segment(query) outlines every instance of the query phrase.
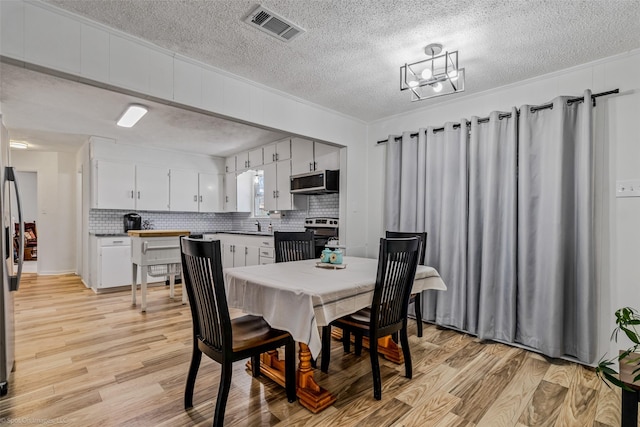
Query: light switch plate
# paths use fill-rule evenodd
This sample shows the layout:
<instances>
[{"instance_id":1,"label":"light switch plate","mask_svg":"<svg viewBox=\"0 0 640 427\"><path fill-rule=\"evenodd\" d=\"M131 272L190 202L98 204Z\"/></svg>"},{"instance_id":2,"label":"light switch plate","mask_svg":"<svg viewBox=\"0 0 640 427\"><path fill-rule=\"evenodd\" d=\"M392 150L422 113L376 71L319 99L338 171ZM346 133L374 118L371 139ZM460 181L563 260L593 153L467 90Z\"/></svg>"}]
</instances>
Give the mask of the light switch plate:
<instances>
[{"instance_id":1,"label":"light switch plate","mask_svg":"<svg viewBox=\"0 0 640 427\"><path fill-rule=\"evenodd\" d=\"M616 182L616 197L640 197L640 180L620 180Z\"/></svg>"}]
</instances>

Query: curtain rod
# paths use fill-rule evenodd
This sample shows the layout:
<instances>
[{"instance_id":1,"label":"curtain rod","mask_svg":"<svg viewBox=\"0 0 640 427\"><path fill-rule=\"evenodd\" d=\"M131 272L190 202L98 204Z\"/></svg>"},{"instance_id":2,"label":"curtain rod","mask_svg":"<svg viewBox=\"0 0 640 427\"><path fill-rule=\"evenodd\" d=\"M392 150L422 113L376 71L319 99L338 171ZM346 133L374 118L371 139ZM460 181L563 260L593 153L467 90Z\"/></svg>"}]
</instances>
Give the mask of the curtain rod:
<instances>
[{"instance_id":1,"label":"curtain rod","mask_svg":"<svg viewBox=\"0 0 640 427\"><path fill-rule=\"evenodd\" d=\"M595 108L596 103L595 99L599 97L619 93L619 89L612 90L591 95L592 103ZM531 107L531 112L535 112L541 110L551 108L553 107L553 103L550 103ZM567 100L567 104L571 104L577 102L583 102L585 97L577 97L575 98L571 98ZM511 113L498 114L500 119L504 118L511 117ZM489 117L486 117L478 119L478 123L488 122L490 119ZM432 129L434 133L444 131L444 127ZM377 144L382 144L388 142L388 139L387 139L377 141ZM461 125L458 123L453 125L453 129L458 129ZM400 136L394 138L395 141L399 141L403 138ZM412 137L417 137L418 133L417 132L410 135ZM517 109L517 114L521 113ZM470 123L467 125L470 126Z\"/></svg>"}]
</instances>

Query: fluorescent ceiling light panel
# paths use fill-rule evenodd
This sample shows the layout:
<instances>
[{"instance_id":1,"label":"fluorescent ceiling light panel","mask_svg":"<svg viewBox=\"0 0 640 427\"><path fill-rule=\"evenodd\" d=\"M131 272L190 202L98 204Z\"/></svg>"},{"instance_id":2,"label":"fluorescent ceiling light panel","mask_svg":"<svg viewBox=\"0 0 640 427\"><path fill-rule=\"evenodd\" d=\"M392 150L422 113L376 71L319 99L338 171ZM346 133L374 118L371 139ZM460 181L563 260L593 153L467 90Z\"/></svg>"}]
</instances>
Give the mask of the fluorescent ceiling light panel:
<instances>
[{"instance_id":1,"label":"fluorescent ceiling light panel","mask_svg":"<svg viewBox=\"0 0 640 427\"><path fill-rule=\"evenodd\" d=\"M141 105L134 104L130 105L117 122L118 126L129 128L133 127L148 111L146 107Z\"/></svg>"},{"instance_id":2,"label":"fluorescent ceiling light panel","mask_svg":"<svg viewBox=\"0 0 640 427\"><path fill-rule=\"evenodd\" d=\"M16 149L27 149L28 147L28 143L23 141L15 141L11 140L10 143L10 147Z\"/></svg>"}]
</instances>

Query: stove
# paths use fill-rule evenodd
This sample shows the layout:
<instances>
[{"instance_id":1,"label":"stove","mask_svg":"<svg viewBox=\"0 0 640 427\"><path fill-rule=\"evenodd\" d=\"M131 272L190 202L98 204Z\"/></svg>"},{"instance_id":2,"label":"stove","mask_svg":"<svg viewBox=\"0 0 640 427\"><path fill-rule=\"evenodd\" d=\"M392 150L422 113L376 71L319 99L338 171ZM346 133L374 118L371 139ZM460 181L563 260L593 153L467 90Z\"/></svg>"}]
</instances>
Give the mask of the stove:
<instances>
[{"instance_id":1,"label":"stove","mask_svg":"<svg viewBox=\"0 0 640 427\"><path fill-rule=\"evenodd\" d=\"M310 230L314 232L315 254L316 257L320 257L322 251L330 239L338 239L338 227L339 219L330 217L316 217L314 218L306 218L304 226L305 230Z\"/></svg>"}]
</instances>

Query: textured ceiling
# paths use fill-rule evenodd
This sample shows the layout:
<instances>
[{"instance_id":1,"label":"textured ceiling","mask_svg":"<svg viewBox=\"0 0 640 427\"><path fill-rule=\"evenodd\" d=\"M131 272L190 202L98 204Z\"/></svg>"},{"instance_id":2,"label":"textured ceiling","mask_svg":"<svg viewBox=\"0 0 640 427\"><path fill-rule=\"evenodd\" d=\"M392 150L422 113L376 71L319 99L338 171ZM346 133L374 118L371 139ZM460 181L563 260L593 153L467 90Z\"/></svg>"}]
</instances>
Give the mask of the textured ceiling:
<instances>
[{"instance_id":1,"label":"textured ceiling","mask_svg":"<svg viewBox=\"0 0 640 427\"><path fill-rule=\"evenodd\" d=\"M3 119L13 140L25 140L36 150L75 152L92 135L115 139L119 143L213 155L224 156L248 149L280 139L286 135L146 100L142 101L134 97L28 70L3 63L0 67L1 85L0 102L2 102ZM120 128L114 124L129 103L142 102L149 107L149 112L132 128Z\"/></svg>"},{"instance_id":2,"label":"textured ceiling","mask_svg":"<svg viewBox=\"0 0 640 427\"><path fill-rule=\"evenodd\" d=\"M246 0L48 0L51 4L149 41L157 45L254 81L365 121L371 121L462 96L458 94L414 103L410 102L408 93L399 91L399 68L401 64L424 59L424 45L434 42L442 43L446 49L459 51L461 66L466 68L466 94L483 91L627 51L640 47L640 0L478 0L472 1L450 0L265 0L262 5L304 28L306 32L289 43L282 42L249 26L242 21L259 3ZM91 135L110 137L121 142L223 156L278 139L279 134L164 105L150 103L154 111L132 129L117 129L113 122L129 102L138 101L132 97L2 64L0 76L3 119L13 139L26 139L38 148L73 151Z\"/></svg>"},{"instance_id":3,"label":"textured ceiling","mask_svg":"<svg viewBox=\"0 0 640 427\"><path fill-rule=\"evenodd\" d=\"M640 47L640 6L638 0L446 0L266 0L261 4L308 31L289 43L284 43L245 24L242 20L257 4L251 0L106 0L96 1L74 0L49 0L53 4L219 68L368 122L446 99L410 103L408 93L399 91L399 65L426 58L423 51L425 45L434 42L442 43L446 49L459 51L460 63L467 71L466 92L470 93L483 91Z\"/></svg>"}]
</instances>

